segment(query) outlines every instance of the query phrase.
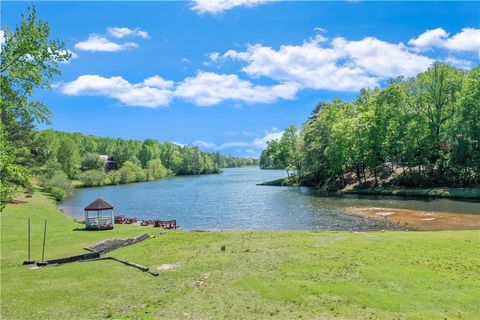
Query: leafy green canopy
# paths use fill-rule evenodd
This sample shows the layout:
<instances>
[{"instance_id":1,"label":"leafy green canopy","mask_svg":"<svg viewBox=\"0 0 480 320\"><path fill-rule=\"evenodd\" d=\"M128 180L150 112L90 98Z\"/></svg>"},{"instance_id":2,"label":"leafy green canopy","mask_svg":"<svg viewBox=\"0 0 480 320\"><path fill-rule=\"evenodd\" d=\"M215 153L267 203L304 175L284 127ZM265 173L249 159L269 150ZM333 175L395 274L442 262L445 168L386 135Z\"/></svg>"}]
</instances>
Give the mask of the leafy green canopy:
<instances>
[{"instance_id":1,"label":"leafy green canopy","mask_svg":"<svg viewBox=\"0 0 480 320\"><path fill-rule=\"evenodd\" d=\"M459 70L444 63L435 62L428 70L411 79L396 78L384 89L362 90L356 102L335 101L318 103L311 117L304 123L300 133L289 127L280 141L271 141L262 153L259 164L264 168L292 168L312 184L340 188L351 182L351 177L355 178L359 185L390 183L408 186L448 185L452 186L479 185L480 179L480 66L476 67L467 72Z\"/></svg>"},{"instance_id":2,"label":"leafy green canopy","mask_svg":"<svg viewBox=\"0 0 480 320\"><path fill-rule=\"evenodd\" d=\"M32 158L30 152L32 145L32 134L36 123L49 121L50 112L43 103L31 99L33 91L38 88L49 88L51 79L55 75L60 74L58 64L69 59L71 55L65 48L63 42L49 39L50 29L47 22L42 21L37 18L35 6L29 8L26 16L22 15L20 23L14 31L5 30L4 42L1 46L0 57L0 90L1 94L0 105L0 133L1 137L0 152L2 156L2 161L0 165L0 177L2 182L1 193L1 207L14 195L29 184L28 180L29 176L27 168L31 165Z\"/></svg>"},{"instance_id":3,"label":"leafy green canopy","mask_svg":"<svg viewBox=\"0 0 480 320\"><path fill-rule=\"evenodd\" d=\"M150 138L143 141L99 137L77 133L70 133L51 130L36 131L34 138L35 153L41 164L33 168L36 174L52 176L56 172L61 171L72 179L86 177L83 173L87 171L114 171L122 168L128 163L146 171L143 180L149 180L161 178L167 175L205 174L218 172L220 168L258 164L257 159L249 158L241 158L200 151L197 147L185 146L180 146L171 142L161 142Z\"/></svg>"}]
</instances>

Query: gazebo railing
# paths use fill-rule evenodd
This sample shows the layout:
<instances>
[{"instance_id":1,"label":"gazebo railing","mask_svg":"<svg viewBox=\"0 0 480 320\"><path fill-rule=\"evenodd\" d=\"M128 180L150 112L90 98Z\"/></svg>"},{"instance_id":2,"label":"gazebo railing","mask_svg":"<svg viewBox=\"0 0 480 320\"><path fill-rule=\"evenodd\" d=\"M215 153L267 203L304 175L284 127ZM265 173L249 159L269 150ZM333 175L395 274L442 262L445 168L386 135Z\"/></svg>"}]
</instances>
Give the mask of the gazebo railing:
<instances>
[{"instance_id":1,"label":"gazebo railing","mask_svg":"<svg viewBox=\"0 0 480 320\"><path fill-rule=\"evenodd\" d=\"M112 218L110 217L90 217L92 218L87 218L86 222L86 226L87 228L98 229L113 228Z\"/></svg>"}]
</instances>

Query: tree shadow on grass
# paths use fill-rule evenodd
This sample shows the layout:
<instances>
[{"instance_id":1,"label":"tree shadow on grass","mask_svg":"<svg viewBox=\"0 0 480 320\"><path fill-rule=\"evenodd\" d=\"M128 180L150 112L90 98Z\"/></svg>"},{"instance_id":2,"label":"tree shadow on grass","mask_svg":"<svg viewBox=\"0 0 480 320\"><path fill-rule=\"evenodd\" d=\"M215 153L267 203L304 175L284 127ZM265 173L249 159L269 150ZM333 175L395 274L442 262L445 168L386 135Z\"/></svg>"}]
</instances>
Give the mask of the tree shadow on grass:
<instances>
[{"instance_id":1,"label":"tree shadow on grass","mask_svg":"<svg viewBox=\"0 0 480 320\"><path fill-rule=\"evenodd\" d=\"M111 229L90 229L83 227L77 227L71 230L73 231L77 231L94 232L111 231L113 230L113 228Z\"/></svg>"}]
</instances>

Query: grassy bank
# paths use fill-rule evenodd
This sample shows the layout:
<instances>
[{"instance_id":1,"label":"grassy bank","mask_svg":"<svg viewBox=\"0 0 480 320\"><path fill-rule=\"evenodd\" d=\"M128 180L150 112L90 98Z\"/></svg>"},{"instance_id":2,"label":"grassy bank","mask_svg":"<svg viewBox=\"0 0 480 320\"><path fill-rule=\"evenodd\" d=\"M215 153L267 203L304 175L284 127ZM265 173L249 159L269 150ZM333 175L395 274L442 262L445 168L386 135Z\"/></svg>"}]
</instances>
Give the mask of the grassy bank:
<instances>
[{"instance_id":1,"label":"grassy bank","mask_svg":"<svg viewBox=\"0 0 480 320\"><path fill-rule=\"evenodd\" d=\"M32 218L33 230L33 254L36 259L40 258L43 220L48 218L47 259L82 252L85 246L107 238L134 236L146 231L159 232L155 229L121 225L110 231L97 232L75 231L80 225L58 211L52 200L38 193L26 203L8 205L1 215L1 319L22 319L161 318L169 319L244 318L288 318L399 319L407 318L424 319L474 319L480 312L480 289L478 253L480 249L480 231L442 232L380 232L360 233L338 232L266 231L198 232L177 230L113 252L110 254L153 268L167 264L174 268L155 277L112 261L76 263L42 269L30 270L20 265L26 257L26 218Z\"/></svg>"}]
</instances>

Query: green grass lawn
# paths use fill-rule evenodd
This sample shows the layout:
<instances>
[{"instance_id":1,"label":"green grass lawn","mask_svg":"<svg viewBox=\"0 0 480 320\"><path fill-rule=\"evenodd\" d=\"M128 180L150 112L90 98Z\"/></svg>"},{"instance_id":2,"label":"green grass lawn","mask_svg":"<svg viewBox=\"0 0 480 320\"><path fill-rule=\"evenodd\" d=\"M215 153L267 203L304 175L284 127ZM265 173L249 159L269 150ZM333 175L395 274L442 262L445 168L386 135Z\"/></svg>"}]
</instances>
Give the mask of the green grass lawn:
<instances>
[{"instance_id":1,"label":"green grass lawn","mask_svg":"<svg viewBox=\"0 0 480 320\"><path fill-rule=\"evenodd\" d=\"M47 259L84 252L83 247L107 238L135 236L147 231L157 233L158 229L129 226L116 226L114 230L98 232L74 231L80 225L58 211L53 201L37 192L26 204L9 204L1 214L1 319L90 319L94 318L235 319L295 318L312 319L477 319L480 312L480 231L432 232L361 232L253 231L213 232L173 231L132 246L114 251L112 255L142 264L155 269L162 264L176 264L173 270L162 272L156 277L113 261L81 262L32 270L20 265L26 258L26 218L31 217L33 226L33 258L40 259L43 220L48 218ZM226 246L225 253L220 250L222 245Z\"/></svg>"}]
</instances>

